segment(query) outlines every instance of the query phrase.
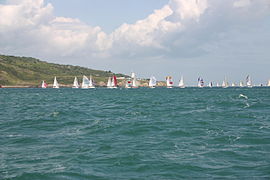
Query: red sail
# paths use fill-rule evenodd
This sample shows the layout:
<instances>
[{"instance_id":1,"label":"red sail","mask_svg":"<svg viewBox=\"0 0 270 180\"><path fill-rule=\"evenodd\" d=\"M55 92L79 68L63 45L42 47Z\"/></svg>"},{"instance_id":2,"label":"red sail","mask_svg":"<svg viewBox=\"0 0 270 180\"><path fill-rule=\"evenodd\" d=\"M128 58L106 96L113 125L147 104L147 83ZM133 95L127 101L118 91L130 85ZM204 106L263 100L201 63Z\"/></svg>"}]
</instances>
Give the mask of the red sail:
<instances>
[{"instance_id":1,"label":"red sail","mask_svg":"<svg viewBox=\"0 0 270 180\"><path fill-rule=\"evenodd\" d=\"M116 88L117 84L117 80L116 76L113 76L114 81L114 85Z\"/></svg>"}]
</instances>

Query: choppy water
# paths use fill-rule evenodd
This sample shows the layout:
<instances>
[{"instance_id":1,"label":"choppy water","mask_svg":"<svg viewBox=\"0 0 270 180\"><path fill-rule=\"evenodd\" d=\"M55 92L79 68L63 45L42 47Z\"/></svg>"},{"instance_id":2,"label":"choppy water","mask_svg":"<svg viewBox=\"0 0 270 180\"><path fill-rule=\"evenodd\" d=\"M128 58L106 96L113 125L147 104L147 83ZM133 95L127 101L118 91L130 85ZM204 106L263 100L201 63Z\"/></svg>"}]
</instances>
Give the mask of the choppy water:
<instances>
[{"instance_id":1,"label":"choppy water","mask_svg":"<svg viewBox=\"0 0 270 180\"><path fill-rule=\"evenodd\" d=\"M0 179L58 179L62 180L85 179L145 179L149 180L166 179L217 178L254 178L265 179L270 178L270 88L252 88L202 89L196 88L176 89L98 89L94 90L68 89L0 89Z\"/></svg>"}]
</instances>

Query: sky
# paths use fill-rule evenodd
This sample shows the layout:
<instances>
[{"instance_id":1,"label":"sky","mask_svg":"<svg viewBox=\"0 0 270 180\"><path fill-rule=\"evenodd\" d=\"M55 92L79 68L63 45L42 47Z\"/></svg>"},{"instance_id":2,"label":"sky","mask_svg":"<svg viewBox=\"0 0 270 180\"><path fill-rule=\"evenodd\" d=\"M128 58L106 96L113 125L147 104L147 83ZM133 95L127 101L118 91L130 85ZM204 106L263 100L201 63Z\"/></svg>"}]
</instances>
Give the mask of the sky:
<instances>
[{"instance_id":1,"label":"sky","mask_svg":"<svg viewBox=\"0 0 270 180\"><path fill-rule=\"evenodd\" d=\"M206 82L212 81L221 83L225 76L231 82L238 83L250 74L255 84L266 83L270 76L270 0L135 0L115 0L111 1L97 0L0 0L0 54L22 56L31 56L49 62L77 65L103 70L108 70L129 74L133 71L140 77L147 78L153 75L159 80L164 80L167 75L172 75L176 83L183 74L186 84L195 85L199 76L203 77Z\"/></svg>"}]
</instances>

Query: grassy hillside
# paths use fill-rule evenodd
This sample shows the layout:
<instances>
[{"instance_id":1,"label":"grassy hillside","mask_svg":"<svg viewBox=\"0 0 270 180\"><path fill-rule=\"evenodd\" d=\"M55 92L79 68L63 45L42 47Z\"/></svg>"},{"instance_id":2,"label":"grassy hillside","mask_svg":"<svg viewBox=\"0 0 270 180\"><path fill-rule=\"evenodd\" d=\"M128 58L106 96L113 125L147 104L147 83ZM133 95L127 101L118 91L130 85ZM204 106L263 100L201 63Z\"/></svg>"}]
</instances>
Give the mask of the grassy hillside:
<instances>
[{"instance_id":1,"label":"grassy hillside","mask_svg":"<svg viewBox=\"0 0 270 180\"><path fill-rule=\"evenodd\" d=\"M20 57L8 56L0 55L0 85L17 85L36 86L40 85L42 80L46 80L47 83L52 84L53 82L54 76L57 76L58 82L63 85L68 85L72 84L75 76L76 76L81 80L82 76L84 75L88 76L92 75L95 81L99 83L102 82L106 82L108 77L113 75L113 73L106 71L95 70L77 66L64 65L49 63L32 58L28 57ZM120 74L116 74L117 77L127 77L126 75Z\"/></svg>"}]
</instances>

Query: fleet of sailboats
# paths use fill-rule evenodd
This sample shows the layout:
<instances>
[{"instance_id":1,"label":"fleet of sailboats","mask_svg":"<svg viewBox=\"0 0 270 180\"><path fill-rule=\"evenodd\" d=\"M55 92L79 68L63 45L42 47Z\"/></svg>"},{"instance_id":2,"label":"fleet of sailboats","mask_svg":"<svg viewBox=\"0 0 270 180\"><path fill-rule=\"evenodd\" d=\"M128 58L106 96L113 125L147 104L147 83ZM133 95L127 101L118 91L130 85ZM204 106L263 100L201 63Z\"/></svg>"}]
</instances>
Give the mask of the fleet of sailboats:
<instances>
[{"instance_id":1,"label":"fleet of sailboats","mask_svg":"<svg viewBox=\"0 0 270 180\"><path fill-rule=\"evenodd\" d=\"M83 75L81 87L77 78L78 77L74 77L74 80L72 88L77 88L88 89L95 88L95 84L93 79L91 75L89 79L87 78L89 77L84 76ZM229 84L226 77L224 79L221 86L222 88L235 87L249 87L249 88L253 87L251 79L252 78L248 75L246 78L245 86L241 80L239 84L232 82L230 86ZM126 78L125 82L124 87L127 88L137 88L139 87L136 75L135 73L132 73L130 77L131 78ZM119 87L118 86L117 78L115 75L108 78L107 87L111 89ZM153 76L151 76L149 80L148 87L153 88L157 87L157 79ZM166 79L166 87L169 88L173 88L173 80L171 76L167 76ZM183 76L182 75L179 81L178 87L180 88L184 88L186 87ZM60 86L58 82L56 77L54 77L52 88L56 88L56 89L60 88ZM199 77L198 79L198 83L197 87L203 88L204 86L204 82L203 78ZM219 87L219 83L216 83L216 86L214 86L214 82L210 81L207 86L208 87L213 88L211 87ZM41 86L41 88L47 88L48 84L44 81L42 81ZM269 79L266 85L268 87L270 87L270 79ZM261 84L255 87L261 87L265 85Z\"/></svg>"}]
</instances>

